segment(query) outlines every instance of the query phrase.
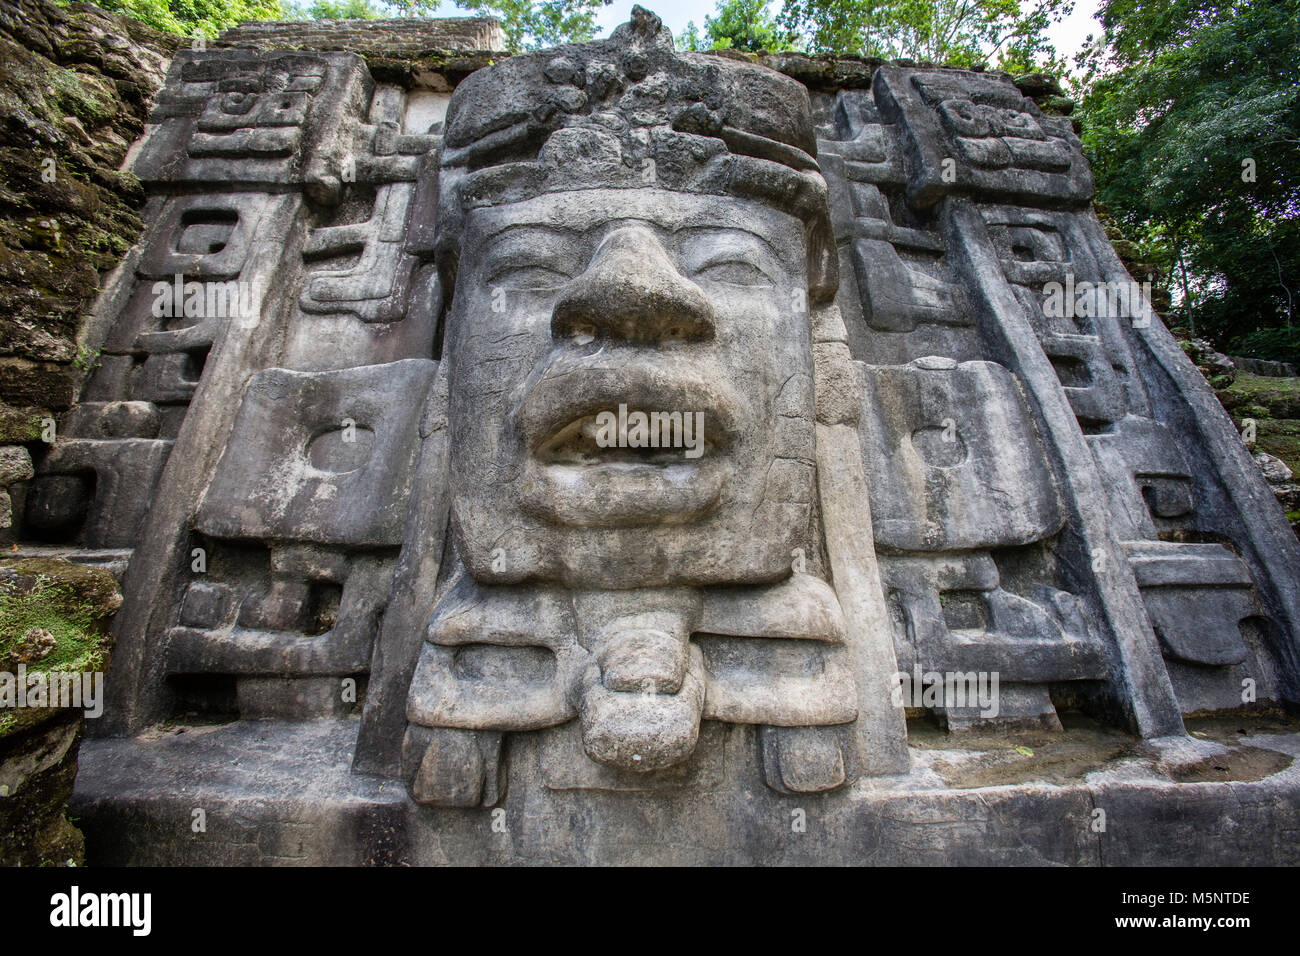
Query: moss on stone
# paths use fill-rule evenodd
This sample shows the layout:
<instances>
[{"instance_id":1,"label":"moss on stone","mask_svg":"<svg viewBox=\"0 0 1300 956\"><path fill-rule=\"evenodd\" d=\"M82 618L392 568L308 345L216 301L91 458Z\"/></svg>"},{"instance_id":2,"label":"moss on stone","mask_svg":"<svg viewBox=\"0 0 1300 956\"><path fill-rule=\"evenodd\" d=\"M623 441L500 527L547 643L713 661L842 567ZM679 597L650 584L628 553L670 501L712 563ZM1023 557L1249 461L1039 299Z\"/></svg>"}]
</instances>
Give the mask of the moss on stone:
<instances>
[{"instance_id":1,"label":"moss on stone","mask_svg":"<svg viewBox=\"0 0 1300 956\"><path fill-rule=\"evenodd\" d=\"M1291 469L1294 474L1300 476L1300 420L1269 420L1257 423L1257 433L1256 450L1265 452L1279 458Z\"/></svg>"},{"instance_id":2,"label":"moss on stone","mask_svg":"<svg viewBox=\"0 0 1300 956\"><path fill-rule=\"evenodd\" d=\"M1282 460L1296 475L1300 476L1300 378L1271 378L1239 372L1234 382L1228 387L1216 390L1216 394L1240 429L1247 418L1255 421L1256 441L1253 450L1265 452Z\"/></svg>"},{"instance_id":3,"label":"moss on stone","mask_svg":"<svg viewBox=\"0 0 1300 956\"><path fill-rule=\"evenodd\" d=\"M1240 397L1243 403L1262 409L1265 417L1280 419L1300 419L1300 378L1279 378L1258 376L1243 372L1239 372L1233 384L1226 390L1230 397Z\"/></svg>"},{"instance_id":4,"label":"moss on stone","mask_svg":"<svg viewBox=\"0 0 1300 956\"><path fill-rule=\"evenodd\" d=\"M0 669L13 673L19 663L30 673L85 673L105 670L112 643L107 624L122 602L115 578L104 569L80 565L61 558L11 558L0 560ZM77 755L85 718L81 709L55 706L29 706L0 713L0 773L13 791L0 800L0 865L19 866L80 865L84 860L84 839L65 813L77 770Z\"/></svg>"},{"instance_id":5,"label":"moss on stone","mask_svg":"<svg viewBox=\"0 0 1300 956\"><path fill-rule=\"evenodd\" d=\"M52 414L45 409L27 408L16 408L0 404L0 443L9 444L24 444L41 440L44 420Z\"/></svg>"},{"instance_id":6,"label":"moss on stone","mask_svg":"<svg viewBox=\"0 0 1300 956\"><path fill-rule=\"evenodd\" d=\"M118 107L113 87L106 79L64 68L51 70L49 77L51 88L49 103L60 119L68 115L76 116L79 120L98 126L107 124L117 115Z\"/></svg>"},{"instance_id":7,"label":"moss on stone","mask_svg":"<svg viewBox=\"0 0 1300 956\"><path fill-rule=\"evenodd\" d=\"M131 144L142 133L152 94L161 81L166 60L181 40L86 4L58 5L48 0L11 0L13 15L0 18L0 164L0 354L37 363L8 368L0 378L0 441L27 442L40 438L40 419L66 407L76 369L78 333L99 289L100 274L117 266L144 230L139 213L145 198L138 179L119 169ZM29 417L9 412L15 406L37 413Z\"/></svg>"},{"instance_id":8,"label":"moss on stone","mask_svg":"<svg viewBox=\"0 0 1300 956\"><path fill-rule=\"evenodd\" d=\"M113 576L100 569L77 565L62 559L0 560L0 666L9 668L23 662L29 673L86 672L101 670L106 662L109 645L102 622L119 608L122 599ZM39 638L54 640L37 658Z\"/></svg>"}]
</instances>

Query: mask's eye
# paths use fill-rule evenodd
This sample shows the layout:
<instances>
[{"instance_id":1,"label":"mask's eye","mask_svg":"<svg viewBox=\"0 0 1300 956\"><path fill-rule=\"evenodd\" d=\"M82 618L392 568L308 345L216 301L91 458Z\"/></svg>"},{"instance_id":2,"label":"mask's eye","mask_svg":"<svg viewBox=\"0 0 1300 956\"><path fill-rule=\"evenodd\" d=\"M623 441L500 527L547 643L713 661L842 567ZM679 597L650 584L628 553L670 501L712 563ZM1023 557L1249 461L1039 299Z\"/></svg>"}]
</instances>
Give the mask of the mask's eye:
<instances>
[{"instance_id":1,"label":"mask's eye","mask_svg":"<svg viewBox=\"0 0 1300 956\"><path fill-rule=\"evenodd\" d=\"M573 326L568 333L574 345L588 345L595 340L597 332L595 325L587 323L581 323Z\"/></svg>"},{"instance_id":2,"label":"mask's eye","mask_svg":"<svg viewBox=\"0 0 1300 956\"><path fill-rule=\"evenodd\" d=\"M716 262L702 268L695 276L700 279L732 285L751 287L771 287L773 283L766 273L752 264L739 259Z\"/></svg>"},{"instance_id":3,"label":"mask's eye","mask_svg":"<svg viewBox=\"0 0 1300 956\"><path fill-rule=\"evenodd\" d=\"M509 267L496 271L488 282L489 287L502 287L512 291L527 291L538 292L556 290L570 280L570 276L559 271L541 265L526 265L522 266Z\"/></svg>"}]
</instances>

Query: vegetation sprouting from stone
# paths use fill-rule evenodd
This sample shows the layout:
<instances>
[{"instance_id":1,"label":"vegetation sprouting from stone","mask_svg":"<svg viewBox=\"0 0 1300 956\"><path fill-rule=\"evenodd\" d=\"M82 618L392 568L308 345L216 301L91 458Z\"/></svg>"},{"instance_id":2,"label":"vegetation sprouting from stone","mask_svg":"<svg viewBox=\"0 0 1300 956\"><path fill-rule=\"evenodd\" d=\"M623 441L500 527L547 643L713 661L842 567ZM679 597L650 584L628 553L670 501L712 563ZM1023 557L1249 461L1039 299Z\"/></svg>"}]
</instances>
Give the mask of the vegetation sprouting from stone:
<instances>
[{"instance_id":1,"label":"vegetation sprouting from stone","mask_svg":"<svg viewBox=\"0 0 1300 956\"><path fill-rule=\"evenodd\" d=\"M104 658L103 638L96 626L96 609L77 596L73 590L49 577L38 575L30 588L13 582L0 581L0 666L10 670L22 662L29 672L94 671L102 665Z\"/></svg>"}]
</instances>

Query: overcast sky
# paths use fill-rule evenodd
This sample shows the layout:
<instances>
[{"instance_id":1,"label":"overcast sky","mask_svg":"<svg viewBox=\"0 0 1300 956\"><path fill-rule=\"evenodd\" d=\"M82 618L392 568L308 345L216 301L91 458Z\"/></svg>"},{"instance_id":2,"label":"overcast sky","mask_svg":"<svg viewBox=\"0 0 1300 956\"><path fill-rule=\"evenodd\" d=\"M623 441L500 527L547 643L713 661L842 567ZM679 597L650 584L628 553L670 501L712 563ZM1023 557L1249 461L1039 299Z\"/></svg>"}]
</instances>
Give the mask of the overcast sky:
<instances>
[{"instance_id":1,"label":"overcast sky","mask_svg":"<svg viewBox=\"0 0 1300 956\"><path fill-rule=\"evenodd\" d=\"M1072 63L1074 54L1082 48L1089 33L1098 33L1101 26L1092 18L1098 7L1098 0L1076 0L1075 12L1064 21L1051 27L1048 32L1060 55ZM715 12L716 0L639 0L643 5L660 16L675 36L679 35L689 21L694 21L702 30L704 17ZM629 19L631 8L637 0L618 0L601 11L598 18L599 36L607 36L613 28ZM781 0L776 0L772 7L773 11L780 10Z\"/></svg>"}]
</instances>

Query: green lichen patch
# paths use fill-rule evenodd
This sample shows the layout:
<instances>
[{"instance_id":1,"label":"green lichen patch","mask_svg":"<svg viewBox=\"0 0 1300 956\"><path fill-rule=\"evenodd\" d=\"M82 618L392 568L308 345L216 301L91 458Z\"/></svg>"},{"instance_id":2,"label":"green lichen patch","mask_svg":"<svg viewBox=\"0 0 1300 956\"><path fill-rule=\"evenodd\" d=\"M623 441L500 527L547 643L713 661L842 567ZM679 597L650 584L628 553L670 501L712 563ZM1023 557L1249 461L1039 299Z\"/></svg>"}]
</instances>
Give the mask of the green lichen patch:
<instances>
[{"instance_id":1,"label":"green lichen patch","mask_svg":"<svg viewBox=\"0 0 1300 956\"><path fill-rule=\"evenodd\" d=\"M1277 378L1238 373L1232 385L1215 392L1240 429L1248 419L1255 422L1256 440L1254 450L1268 453L1282 460L1296 475L1300 475L1300 378Z\"/></svg>"},{"instance_id":2,"label":"green lichen patch","mask_svg":"<svg viewBox=\"0 0 1300 956\"><path fill-rule=\"evenodd\" d=\"M1277 419L1300 419L1300 378L1279 378L1258 376L1240 372L1233 383L1221 397L1227 407L1232 407L1228 403L1254 406L1264 409L1264 416Z\"/></svg>"},{"instance_id":3,"label":"green lichen patch","mask_svg":"<svg viewBox=\"0 0 1300 956\"><path fill-rule=\"evenodd\" d=\"M41 440L45 420L51 416L51 412L46 409L27 407L16 408L0 403L0 443L9 444L24 444Z\"/></svg>"},{"instance_id":4,"label":"green lichen patch","mask_svg":"<svg viewBox=\"0 0 1300 956\"><path fill-rule=\"evenodd\" d=\"M121 593L113 576L103 569L78 565L61 558L0 559L0 672L15 673L21 664L28 675L91 673L106 670L112 644L106 625L121 603ZM56 713L43 707L0 712L0 741L46 723Z\"/></svg>"},{"instance_id":5,"label":"green lichen patch","mask_svg":"<svg viewBox=\"0 0 1300 956\"><path fill-rule=\"evenodd\" d=\"M0 667L11 670L19 663L25 664L28 672L87 672L102 669L108 648L103 631L98 623L104 615L94 600L63 581L43 574L6 576L0 569Z\"/></svg>"}]
</instances>

